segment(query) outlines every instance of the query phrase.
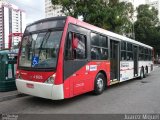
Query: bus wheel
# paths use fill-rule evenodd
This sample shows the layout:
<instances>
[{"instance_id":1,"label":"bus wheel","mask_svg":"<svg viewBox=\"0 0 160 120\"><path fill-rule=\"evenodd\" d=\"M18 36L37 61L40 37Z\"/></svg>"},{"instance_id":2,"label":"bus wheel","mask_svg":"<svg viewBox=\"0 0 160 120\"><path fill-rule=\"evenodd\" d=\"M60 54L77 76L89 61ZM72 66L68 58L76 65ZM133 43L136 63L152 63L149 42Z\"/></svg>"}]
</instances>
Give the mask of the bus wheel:
<instances>
[{"instance_id":1,"label":"bus wheel","mask_svg":"<svg viewBox=\"0 0 160 120\"><path fill-rule=\"evenodd\" d=\"M141 68L140 75L140 79L143 79L144 77L144 72L143 68Z\"/></svg>"},{"instance_id":2,"label":"bus wheel","mask_svg":"<svg viewBox=\"0 0 160 120\"><path fill-rule=\"evenodd\" d=\"M144 68L144 74L143 78L146 78L147 74L147 70L148 69Z\"/></svg>"},{"instance_id":3,"label":"bus wheel","mask_svg":"<svg viewBox=\"0 0 160 120\"><path fill-rule=\"evenodd\" d=\"M93 93L97 95L101 94L102 93L103 93L105 86L105 77L102 73L98 73L98 75L96 77L94 84L94 89Z\"/></svg>"},{"instance_id":4,"label":"bus wheel","mask_svg":"<svg viewBox=\"0 0 160 120\"><path fill-rule=\"evenodd\" d=\"M148 66L146 66L145 71L145 78L148 74Z\"/></svg>"}]
</instances>

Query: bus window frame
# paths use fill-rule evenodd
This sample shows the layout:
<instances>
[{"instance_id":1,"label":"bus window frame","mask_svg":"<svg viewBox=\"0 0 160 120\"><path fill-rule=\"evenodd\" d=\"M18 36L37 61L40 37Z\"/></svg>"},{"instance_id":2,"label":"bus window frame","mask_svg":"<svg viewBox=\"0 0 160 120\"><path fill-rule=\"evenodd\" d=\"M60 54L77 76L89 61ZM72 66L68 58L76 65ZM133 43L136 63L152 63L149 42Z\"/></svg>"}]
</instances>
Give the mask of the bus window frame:
<instances>
[{"instance_id":1,"label":"bus window frame","mask_svg":"<svg viewBox=\"0 0 160 120\"><path fill-rule=\"evenodd\" d=\"M126 60L129 61L134 61L134 59L133 56L134 58L133 53L133 43L129 42L126 42ZM127 60L129 59L127 59L128 55L128 54L132 54L132 59ZM128 50L128 46L130 43L131 47L130 45L131 49L130 51L130 47Z\"/></svg>"},{"instance_id":2,"label":"bus window frame","mask_svg":"<svg viewBox=\"0 0 160 120\"><path fill-rule=\"evenodd\" d=\"M90 34L90 54L92 54L91 51L92 48L103 49L107 50L107 55L108 53L107 58L107 59L102 60L104 59L92 59L92 55L90 55L91 62L92 61L101 61L110 60L110 52L109 54L110 49L109 46L110 48L109 41L110 41L109 36L102 34L99 33L94 31L91 31ZM99 46L93 45L92 44L92 34L96 34L97 35L99 40L98 41L102 40L102 37L105 37L107 42L105 43L107 43L107 47L100 46L100 42L99 41Z\"/></svg>"},{"instance_id":3,"label":"bus window frame","mask_svg":"<svg viewBox=\"0 0 160 120\"><path fill-rule=\"evenodd\" d=\"M127 61L127 42L123 40L121 40L120 45L120 61ZM122 52L125 52L125 59L122 60L122 54L121 56ZM122 42L126 43L125 44L125 49L122 49Z\"/></svg>"},{"instance_id":4,"label":"bus window frame","mask_svg":"<svg viewBox=\"0 0 160 120\"><path fill-rule=\"evenodd\" d=\"M35 31L34 31L30 33L27 32L27 33L23 35L22 39L22 41L24 37L28 35L39 33L40 33L48 31L54 31L52 32L57 31L62 31L62 35L60 40L59 47L57 55L58 55L57 59L56 63L57 61L57 63L56 67L50 68L45 69L47 68L42 68L38 69L40 68L36 69L38 68L29 67L25 67L19 66L19 61L18 61L17 67L20 71L21 70L34 71L32 70L37 71L44 71L45 72L56 71L57 69L59 57L60 49L61 44L64 32L64 28L52 28L50 29L46 29ZM19 49L20 49L19 53L17 54L19 54L18 57L19 55L18 60L20 56L20 55L22 48L21 50L22 47L22 42L21 40L21 45Z\"/></svg>"},{"instance_id":5,"label":"bus window frame","mask_svg":"<svg viewBox=\"0 0 160 120\"><path fill-rule=\"evenodd\" d=\"M87 51L88 53L87 44L87 36L81 33L72 31L68 31L67 34L65 41L66 39L65 44L64 48L65 46L64 50L66 51L67 44L68 40L68 36L71 32L72 36L71 42L70 46L72 50L72 52L73 52L72 43L73 38L73 34L77 34L81 35L85 37L85 59L76 59L73 57L73 53L71 55L71 58L69 58L66 56L66 52L64 52L64 60L75 60L79 61L83 60L87 60L88 56ZM71 51L70 50L70 52L71 52Z\"/></svg>"}]
</instances>

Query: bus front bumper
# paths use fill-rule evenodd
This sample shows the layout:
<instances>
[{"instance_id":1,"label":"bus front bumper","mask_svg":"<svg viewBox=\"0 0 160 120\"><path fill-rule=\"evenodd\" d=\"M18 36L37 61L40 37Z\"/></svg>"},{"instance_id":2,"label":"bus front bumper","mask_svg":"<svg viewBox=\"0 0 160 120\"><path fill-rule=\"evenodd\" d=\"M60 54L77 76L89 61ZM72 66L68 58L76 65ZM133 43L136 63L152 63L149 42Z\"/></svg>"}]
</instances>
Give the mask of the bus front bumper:
<instances>
[{"instance_id":1,"label":"bus front bumper","mask_svg":"<svg viewBox=\"0 0 160 120\"><path fill-rule=\"evenodd\" d=\"M56 100L64 99L63 84L59 85L50 84L42 83L34 82L32 81L28 81L20 79L16 79L16 85L19 92L22 93L34 96L45 98L49 99Z\"/></svg>"}]
</instances>

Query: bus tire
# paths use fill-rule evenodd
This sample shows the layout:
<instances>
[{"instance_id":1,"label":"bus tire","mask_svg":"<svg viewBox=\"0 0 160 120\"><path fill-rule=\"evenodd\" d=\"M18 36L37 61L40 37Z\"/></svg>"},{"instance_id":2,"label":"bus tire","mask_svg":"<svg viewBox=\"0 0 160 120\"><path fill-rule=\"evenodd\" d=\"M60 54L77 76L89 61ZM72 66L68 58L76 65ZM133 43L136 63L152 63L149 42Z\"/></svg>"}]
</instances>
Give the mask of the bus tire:
<instances>
[{"instance_id":1,"label":"bus tire","mask_svg":"<svg viewBox=\"0 0 160 120\"><path fill-rule=\"evenodd\" d=\"M103 93L105 86L105 78L104 74L100 73L98 73L95 79L94 84L94 89L93 93L96 95L99 95Z\"/></svg>"},{"instance_id":2,"label":"bus tire","mask_svg":"<svg viewBox=\"0 0 160 120\"><path fill-rule=\"evenodd\" d=\"M147 67L145 67L144 72L144 78L146 78L147 74Z\"/></svg>"},{"instance_id":3,"label":"bus tire","mask_svg":"<svg viewBox=\"0 0 160 120\"><path fill-rule=\"evenodd\" d=\"M148 75L148 66L146 66L146 75Z\"/></svg>"},{"instance_id":4,"label":"bus tire","mask_svg":"<svg viewBox=\"0 0 160 120\"><path fill-rule=\"evenodd\" d=\"M144 77L144 70L145 69L141 68L140 75L140 79L143 79Z\"/></svg>"}]
</instances>

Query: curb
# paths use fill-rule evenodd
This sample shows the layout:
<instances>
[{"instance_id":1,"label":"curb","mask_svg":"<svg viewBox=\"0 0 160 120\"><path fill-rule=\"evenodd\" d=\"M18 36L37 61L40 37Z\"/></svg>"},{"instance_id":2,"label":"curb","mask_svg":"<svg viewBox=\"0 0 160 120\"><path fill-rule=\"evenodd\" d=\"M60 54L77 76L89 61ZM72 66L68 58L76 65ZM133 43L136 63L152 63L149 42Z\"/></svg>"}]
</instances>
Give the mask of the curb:
<instances>
[{"instance_id":1,"label":"curb","mask_svg":"<svg viewBox=\"0 0 160 120\"><path fill-rule=\"evenodd\" d=\"M11 95L3 97L0 98L0 102L1 102L14 99L17 98L28 96L26 94L22 94L18 93L20 94Z\"/></svg>"}]
</instances>

